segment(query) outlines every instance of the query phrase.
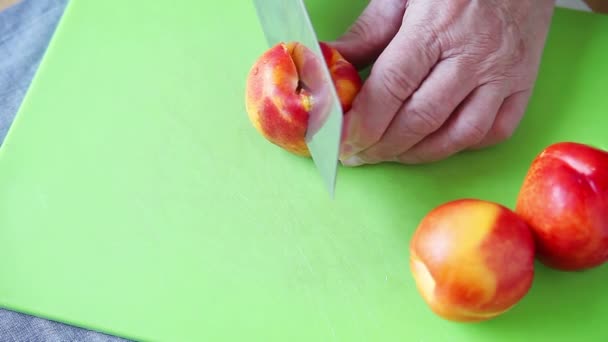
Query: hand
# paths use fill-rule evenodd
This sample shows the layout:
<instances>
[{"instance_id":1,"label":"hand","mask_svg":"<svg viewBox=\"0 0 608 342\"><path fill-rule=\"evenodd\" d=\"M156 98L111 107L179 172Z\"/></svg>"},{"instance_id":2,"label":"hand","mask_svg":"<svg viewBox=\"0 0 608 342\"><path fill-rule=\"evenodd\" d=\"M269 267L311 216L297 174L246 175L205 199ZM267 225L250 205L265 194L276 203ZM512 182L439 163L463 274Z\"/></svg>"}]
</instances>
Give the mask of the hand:
<instances>
[{"instance_id":1,"label":"hand","mask_svg":"<svg viewBox=\"0 0 608 342\"><path fill-rule=\"evenodd\" d=\"M375 63L369 76L345 118L341 155L342 163L350 166L388 161L407 163L422 163L440 160L466 149L480 148L496 144L510 137L518 125L525 111L536 77L554 6L555 0L372 0L348 32L332 44L349 60L360 68Z\"/></svg>"}]
</instances>

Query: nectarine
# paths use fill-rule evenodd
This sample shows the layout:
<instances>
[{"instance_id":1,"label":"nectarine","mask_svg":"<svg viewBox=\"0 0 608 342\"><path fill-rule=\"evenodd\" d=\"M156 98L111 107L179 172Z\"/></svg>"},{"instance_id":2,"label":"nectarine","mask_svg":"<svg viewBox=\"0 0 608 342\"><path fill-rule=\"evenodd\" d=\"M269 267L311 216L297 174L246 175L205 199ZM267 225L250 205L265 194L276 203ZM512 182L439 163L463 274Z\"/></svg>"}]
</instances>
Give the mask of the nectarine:
<instances>
[{"instance_id":1,"label":"nectarine","mask_svg":"<svg viewBox=\"0 0 608 342\"><path fill-rule=\"evenodd\" d=\"M445 203L431 210L420 222L410 243L410 267L418 290L433 312L444 319L461 322L474 322L493 318L507 311L526 295L530 288L534 277L534 241L530 230L526 223L511 210L497 203L476 199L460 199Z\"/></svg>"},{"instance_id":2,"label":"nectarine","mask_svg":"<svg viewBox=\"0 0 608 342\"><path fill-rule=\"evenodd\" d=\"M549 267L566 271L583 270L600 265L608 260L608 152L588 145L572 142L559 142L546 147L532 162L521 187L515 210L531 226L537 245L538 259Z\"/></svg>"},{"instance_id":3,"label":"nectarine","mask_svg":"<svg viewBox=\"0 0 608 342\"><path fill-rule=\"evenodd\" d=\"M310 120L312 110L324 111L322 107L328 104L329 89L321 81L319 63L322 63L307 47L297 42L278 43L266 51L256 60L249 73L246 82L246 110L253 125L268 141L292 153L303 156L310 156L305 140L306 131L316 124ZM319 42L323 58L329 69L343 112L348 111L356 94L360 90L362 81L355 67L350 63L335 49L324 42Z\"/></svg>"}]
</instances>

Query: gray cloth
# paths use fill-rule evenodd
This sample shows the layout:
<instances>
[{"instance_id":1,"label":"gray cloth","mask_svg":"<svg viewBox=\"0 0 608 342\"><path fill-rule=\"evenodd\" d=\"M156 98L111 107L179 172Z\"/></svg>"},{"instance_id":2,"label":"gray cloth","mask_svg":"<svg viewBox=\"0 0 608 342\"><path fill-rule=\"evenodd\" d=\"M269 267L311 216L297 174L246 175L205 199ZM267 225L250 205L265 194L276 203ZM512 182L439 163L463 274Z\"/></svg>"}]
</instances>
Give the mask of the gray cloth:
<instances>
[{"instance_id":1,"label":"gray cloth","mask_svg":"<svg viewBox=\"0 0 608 342\"><path fill-rule=\"evenodd\" d=\"M6 310L0 310L0 340L4 342L26 342L60 342L69 341L116 342L126 340L96 332L78 328L52 321Z\"/></svg>"},{"instance_id":2,"label":"gray cloth","mask_svg":"<svg viewBox=\"0 0 608 342\"><path fill-rule=\"evenodd\" d=\"M3 141L8 131L41 60L52 35L68 1L64 0L23 0L20 3L0 12L0 145ZM45 341L126 341L118 338L27 315L0 309L0 341L26 341L30 342Z\"/></svg>"},{"instance_id":3,"label":"gray cloth","mask_svg":"<svg viewBox=\"0 0 608 342\"><path fill-rule=\"evenodd\" d=\"M0 143L2 143L36 71L50 39L65 8L68 0L25 0L0 12Z\"/></svg>"}]
</instances>

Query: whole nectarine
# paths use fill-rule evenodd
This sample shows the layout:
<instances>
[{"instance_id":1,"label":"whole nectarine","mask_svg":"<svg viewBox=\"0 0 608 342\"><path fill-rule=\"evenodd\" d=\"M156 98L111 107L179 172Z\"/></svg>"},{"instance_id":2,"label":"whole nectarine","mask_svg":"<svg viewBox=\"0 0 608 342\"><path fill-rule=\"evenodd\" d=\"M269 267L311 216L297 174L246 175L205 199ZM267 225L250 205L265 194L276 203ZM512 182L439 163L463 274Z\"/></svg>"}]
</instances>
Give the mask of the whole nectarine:
<instances>
[{"instance_id":1,"label":"whole nectarine","mask_svg":"<svg viewBox=\"0 0 608 342\"><path fill-rule=\"evenodd\" d=\"M526 295L530 288L534 277L534 258L535 254L533 237L526 223L511 210L497 203L476 199L460 199L445 203L431 210L420 222L410 243L410 267L418 290L433 312L447 320L462 322L474 322L493 318L507 311Z\"/></svg>"},{"instance_id":2,"label":"whole nectarine","mask_svg":"<svg viewBox=\"0 0 608 342\"><path fill-rule=\"evenodd\" d=\"M608 152L588 145L572 142L559 142L548 146L533 160L525 177L518 196L515 211L531 226L537 245L537 255L539 260L550 267L567 271L583 270L600 265L608 260Z\"/></svg>"},{"instance_id":3,"label":"whole nectarine","mask_svg":"<svg viewBox=\"0 0 608 342\"><path fill-rule=\"evenodd\" d=\"M323 63L306 46L297 42L278 43L266 51L256 60L249 73L246 82L246 110L253 125L268 141L292 153L303 156L310 156L305 140L307 130L314 126L316 122L310 122L311 112L315 110L324 111L322 107L328 104L329 89L321 81L319 63ZM355 67L349 62L335 49L324 42L319 42L323 58L329 69L343 112L348 111L355 96L361 88L362 81Z\"/></svg>"}]
</instances>

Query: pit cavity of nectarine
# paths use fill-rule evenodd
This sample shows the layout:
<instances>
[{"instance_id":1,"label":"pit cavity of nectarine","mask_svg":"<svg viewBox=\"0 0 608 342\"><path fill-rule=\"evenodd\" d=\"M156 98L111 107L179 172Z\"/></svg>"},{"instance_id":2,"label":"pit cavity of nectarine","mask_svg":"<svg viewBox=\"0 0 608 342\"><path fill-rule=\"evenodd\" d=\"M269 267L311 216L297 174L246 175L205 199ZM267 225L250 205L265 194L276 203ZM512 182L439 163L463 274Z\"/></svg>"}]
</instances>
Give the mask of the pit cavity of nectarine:
<instances>
[{"instance_id":1,"label":"pit cavity of nectarine","mask_svg":"<svg viewBox=\"0 0 608 342\"><path fill-rule=\"evenodd\" d=\"M312 93L306 84L306 78L315 79L314 73L318 73L319 69L314 66L317 60L307 47L297 42L282 42L275 45L263 53L255 62L250 70L246 82L246 109L249 118L256 129L270 142L294 154L304 156L310 156L305 140L306 133L310 126L309 117L315 106L323 106L323 96L328 96L329 92L322 90L316 94ZM355 96L361 88L362 81L355 67L349 62L334 48L323 42L319 42L324 59L329 69L340 103L343 112L347 112L350 108Z\"/></svg>"},{"instance_id":2,"label":"pit cavity of nectarine","mask_svg":"<svg viewBox=\"0 0 608 342\"><path fill-rule=\"evenodd\" d=\"M410 243L410 267L418 290L432 311L439 316L450 321L465 322L475 322L491 319L507 311L525 296L530 289L534 276L534 265L535 249L532 235L527 224L511 210L497 203L476 199L459 199L442 204L430 211L420 222Z\"/></svg>"},{"instance_id":3,"label":"pit cavity of nectarine","mask_svg":"<svg viewBox=\"0 0 608 342\"><path fill-rule=\"evenodd\" d=\"M608 260L608 152L588 145L572 142L559 142L548 146L539 153L532 162L522 184L518 197L515 211L526 221L531 228L537 244L537 258L549 267L565 271L580 271L601 265Z\"/></svg>"}]
</instances>

